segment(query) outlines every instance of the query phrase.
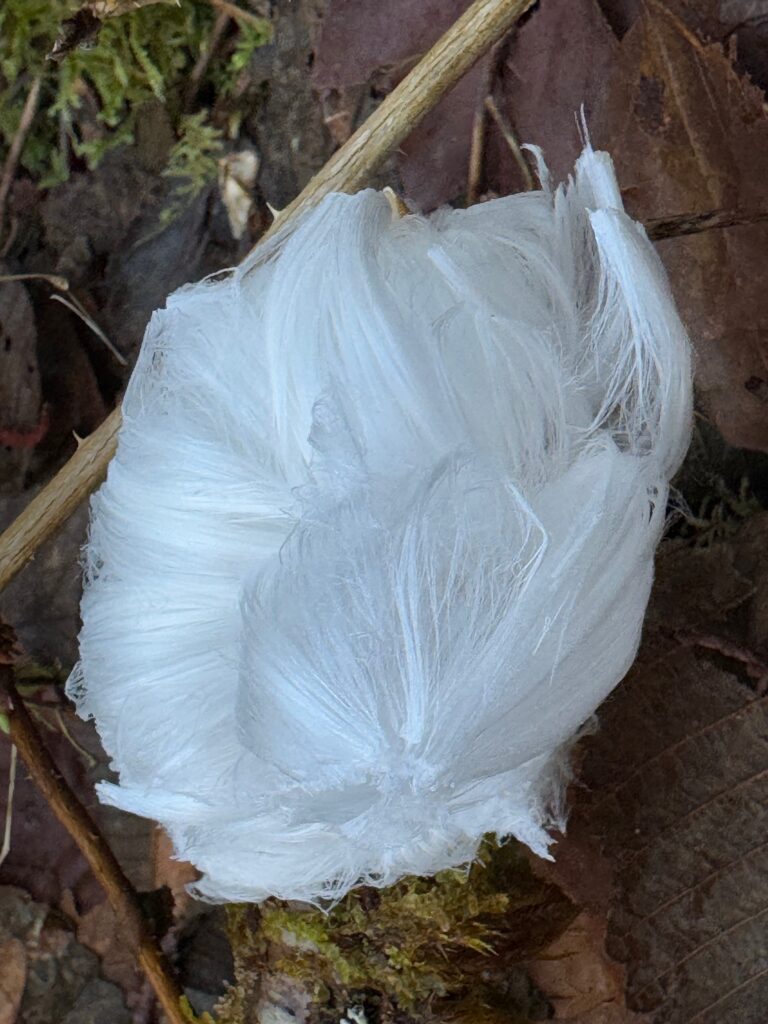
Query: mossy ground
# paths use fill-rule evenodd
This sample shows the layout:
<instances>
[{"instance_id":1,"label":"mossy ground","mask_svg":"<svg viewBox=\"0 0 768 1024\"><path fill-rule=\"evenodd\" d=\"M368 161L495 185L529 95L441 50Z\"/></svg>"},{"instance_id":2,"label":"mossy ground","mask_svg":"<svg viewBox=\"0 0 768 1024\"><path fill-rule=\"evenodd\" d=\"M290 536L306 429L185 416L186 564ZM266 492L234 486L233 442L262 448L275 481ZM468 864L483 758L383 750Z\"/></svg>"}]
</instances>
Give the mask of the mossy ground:
<instances>
[{"instance_id":1,"label":"mossy ground","mask_svg":"<svg viewBox=\"0 0 768 1024\"><path fill-rule=\"evenodd\" d=\"M24 103L35 78L41 78L40 106L21 154L21 166L42 188L65 180L74 167L94 168L108 150L133 142L144 105L156 100L164 104L179 141L169 157L167 173L179 179L184 194L195 193L216 175L216 161L227 135L234 137L239 123L233 92L254 51L271 40L271 24L267 18L233 19L223 42L214 42L215 8L205 0L186 0L182 3L158 3L104 21L95 40L86 47L76 48L57 63L48 58L64 21L78 9L77 0L5 0L0 7L0 149L8 148L19 126ZM189 90L190 74L202 56L210 51L212 55L192 97ZM216 96L220 124L211 124L209 108L212 96Z\"/></svg>"},{"instance_id":2,"label":"mossy ground","mask_svg":"<svg viewBox=\"0 0 768 1024\"><path fill-rule=\"evenodd\" d=\"M340 1020L349 1010L371 1022L440 1020L517 1022L547 1018L547 1006L528 982L521 964L551 941L571 920L576 911L559 890L535 876L523 851L514 841L501 844L488 837L470 868L443 871L433 878L410 877L387 889L357 889L328 911L270 900L257 910L241 905L230 909L230 929L238 981L216 1015L223 1024L249 1024L263 1008L270 977L289 979L302 991L310 1007L309 1019L317 1024Z\"/></svg>"}]
</instances>

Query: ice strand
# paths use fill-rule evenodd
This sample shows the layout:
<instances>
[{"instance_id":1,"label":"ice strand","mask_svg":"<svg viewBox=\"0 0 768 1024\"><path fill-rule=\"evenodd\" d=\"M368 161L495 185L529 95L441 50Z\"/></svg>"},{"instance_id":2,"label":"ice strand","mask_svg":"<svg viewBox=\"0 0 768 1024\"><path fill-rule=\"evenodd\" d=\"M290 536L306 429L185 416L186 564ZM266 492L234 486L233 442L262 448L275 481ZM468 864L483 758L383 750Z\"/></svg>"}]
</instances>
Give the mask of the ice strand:
<instances>
[{"instance_id":1,"label":"ice strand","mask_svg":"<svg viewBox=\"0 0 768 1024\"><path fill-rule=\"evenodd\" d=\"M124 403L124 424L106 482L92 500L79 664L68 686L82 714L93 717L120 781L99 786L102 800L164 824L178 853L203 872L196 891L211 900L336 899L357 884L388 885L407 873L427 874L471 860L484 832L515 836L546 857L552 828L564 826L563 798L572 739L628 669L636 652L665 515L668 484L686 451L691 423L691 355L661 265L643 229L624 213L610 158L587 147L567 183L458 210L397 217L382 192L330 195L285 238L227 277L182 288L152 318Z\"/></svg>"}]
</instances>

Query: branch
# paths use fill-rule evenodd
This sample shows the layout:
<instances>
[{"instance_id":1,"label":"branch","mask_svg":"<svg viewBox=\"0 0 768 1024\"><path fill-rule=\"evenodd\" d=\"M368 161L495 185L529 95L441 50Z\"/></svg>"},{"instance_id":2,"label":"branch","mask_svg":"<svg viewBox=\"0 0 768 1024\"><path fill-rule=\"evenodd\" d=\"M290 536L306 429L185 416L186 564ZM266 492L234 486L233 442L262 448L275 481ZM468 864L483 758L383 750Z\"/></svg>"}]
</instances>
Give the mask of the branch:
<instances>
[{"instance_id":1,"label":"branch","mask_svg":"<svg viewBox=\"0 0 768 1024\"><path fill-rule=\"evenodd\" d=\"M713 229L720 229L736 226L768 222L768 211L725 210L721 209L697 214L685 214L669 218L658 218L645 223L646 230L650 239L657 241L699 233Z\"/></svg>"},{"instance_id":2,"label":"branch","mask_svg":"<svg viewBox=\"0 0 768 1024\"><path fill-rule=\"evenodd\" d=\"M39 101L42 79L39 75L33 81L23 107L18 127L11 143L0 177L0 231L2 230L5 214L5 208L9 192L15 176L19 160L28 134L35 116Z\"/></svg>"},{"instance_id":3,"label":"branch","mask_svg":"<svg viewBox=\"0 0 768 1024\"><path fill-rule=\"evenodd\" d=\"M108 845L88 813L57 768L16 689L11 665L1 665L0 678L10 704L9 717L10 738L33 780L59 820L76 842L106 894L121 924L126 942L130 945L147 977L170 1024L190 1024L194 1019L187 1000L174 975L142 911L137 895Z\"/></svg>"},{"instance_id":4,"label":"branch","mask_svg":"<svg viewBox=\"0 0 768 1024\"><path fill-rule=\"evenodd\" d=\"M315 205L329 192L353 192L364 186L371 173L410 133L436 103L476 62L485 52L504 36L515 23L532 5L535 0L476 0L371 115L312 179L299 196L283 210L264 238L284 229L288 221Z\"/></svg>"},{"instance_id":5,"label":"branch","mask_svg":"<svg viewBox=\"0 0 768 1024\"><path fill-rule=\"evenodd\" d=\"M515 160L522 175L526 191L532 191L535 187L533 176L524 156L520 145L510 124L495 102L493 96L489 94L485 100L485 108L492 117Z\"/></svg>"},{"instance_id":6,"label":"branch","mask_svg":"<svg viewBox=\"0 0 768 1024\"><path fill-rule=\"evenodd\" d=\"M326 195L333 191L352 192L361 186L379 164L409 133L446 91L450 89L487 49L502 37L532 4L534 0L476 0L469 8L309 183L299 196L282 212L265 237L277 230L282 231L303 211L315 205ZM46 539L56 532L80 503L103 480L108 463L115 451L121 412L115 410L100 428L84 442L70 460L0 537L0 589L7 585Z\"/></svg>"}]
</instances>

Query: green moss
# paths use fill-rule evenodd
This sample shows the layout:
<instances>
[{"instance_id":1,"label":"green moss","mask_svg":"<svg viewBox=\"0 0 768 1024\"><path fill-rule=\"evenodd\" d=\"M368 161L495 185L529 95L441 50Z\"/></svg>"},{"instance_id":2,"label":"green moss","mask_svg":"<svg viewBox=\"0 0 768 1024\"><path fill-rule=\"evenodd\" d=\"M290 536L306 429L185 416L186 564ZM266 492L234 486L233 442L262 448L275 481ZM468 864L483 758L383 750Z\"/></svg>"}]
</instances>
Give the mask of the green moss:
<instances>
[{"instance_id":1,"label":"green moss","mask_svg":"<svg viewBox=\"0 0 768 1024\"><path fill-rule=\"evenodd\" d=\"M363 889L355 891L327 912L268 900L246 928L247 911L234 911L231 932L240 983L245 971L252 979L265 970L295 979L311 997L318 1022L329 1005L344 1008L374 997L376 1005L418 1020L439 1004L441 1017L466 1018L469 1006L474 1007L470 1016L476 1016L482 1008L506 1021L524 1019L524 1009L507 1002L501 1018L495 1009L494 972L503 978L513 966L543 948L573 917L573 908L557 889L534 876L525 855L515 843L500 844L489 838L483 845L478 861L468 870L447 870L432 878L410 877L385 890ZM241 1024L244 1002L243 986L222 1008L221 1021Z\"/></svg>"},{"instance_id":2,"label":"green moss","mask_svg":"<svg viewBox=\"0 0 768 1024\"><path fill-rule=\"evenodd\" d=\"M192 139L180 105L182 87L200 55L209 48L215 12L207 0L193 0L148 6L104 22L93 47L75 50L57 64L46 60L63 21L80 6L75 0L4 0L0 7L0 146L6 149L15 133L31 83L38 76L42 77L41 104L22 154L21 165L45 186L67 177L70 151L92 168L109 148L133 141L139 112L145 103L154 98L165 103L181 142L188 149ZM232 83L247 65L254 50L271 38L271 24L265 19L254 24L233 24L234 42L221 48L220 55L213 59L201 86ZM189 180L199 181L199 173Z\"/></svg>"},{"instance_id":3,"label":"green moss","mask_svg":"<svg viewBox=\"0 0 768 1024\"><path fill-rule=\"evenodd\" d=\"M223 133L210 124L207 111L203 110L195 114L180 118L178 141L171 150L163 176L173 179L174 189L170 204L163 209L160 219L161 226L165 226L207 185L217 177L218 161L224 150Z\"/></svg>"}]
</instances>

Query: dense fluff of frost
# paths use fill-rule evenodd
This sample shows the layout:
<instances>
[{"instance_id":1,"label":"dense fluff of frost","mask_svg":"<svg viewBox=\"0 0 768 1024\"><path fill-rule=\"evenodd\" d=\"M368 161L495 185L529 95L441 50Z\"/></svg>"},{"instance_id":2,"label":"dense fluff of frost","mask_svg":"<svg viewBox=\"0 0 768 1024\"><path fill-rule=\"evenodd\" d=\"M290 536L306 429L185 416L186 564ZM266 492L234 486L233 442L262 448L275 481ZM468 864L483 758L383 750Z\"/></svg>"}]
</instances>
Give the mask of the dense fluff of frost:
<instances>
[{"instance_id":1,"label":"dense fluff of frost","mask_svg":"<svg viewBox=\"0 0 768 1024\"><path fill-rule=\"evenodd\" d=\"M472 208L397 219L381 192L329 196L283 241L224 280L183 288L152 319L124 404L124 425L107 481L93 499L79 667L69 686L83 713L94 717L121 782L100 786L103 800L164 823L179 853L204 872L198 889L212 899L316 898L339 895L359 881L384 885L407 873L429 873L470 859L484 831L511 834L546 855L549 827L559 823L568 743L630 666L638 643L670 479L687 447L690 413L690 354L661 266L642 228L624 214L609 157L586 149L568 185L496 200Z\"/></svg>"}]
</instances>

